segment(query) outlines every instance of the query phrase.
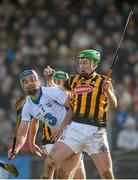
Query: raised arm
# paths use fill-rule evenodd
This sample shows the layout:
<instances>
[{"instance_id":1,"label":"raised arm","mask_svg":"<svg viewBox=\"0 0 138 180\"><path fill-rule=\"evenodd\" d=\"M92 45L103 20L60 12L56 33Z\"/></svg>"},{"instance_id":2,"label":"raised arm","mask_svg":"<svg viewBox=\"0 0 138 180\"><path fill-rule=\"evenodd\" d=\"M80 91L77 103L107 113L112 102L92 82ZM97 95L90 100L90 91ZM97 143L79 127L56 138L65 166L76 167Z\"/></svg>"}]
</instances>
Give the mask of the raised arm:
<instances>
[{"instance_id":1,"label":"raised arm","mask_svg":"<svg viewBox=\"0 0 138 180\"><path fill-rule=\"evenodd\" d=\"M54 69L50 68L50 66L47 66L47 68L45 68L43 74L46 80L46 85L47 87L51 87L55 86L55 85L52 80L52 77L55 71Z\"/></svg>"},{"instance_id":2,"label":"raised arm","mask_svg":"<svg viewBox=\"0 0 138 180\"><path fill-rule=\"evenodd\" d=\"M110 80L108 80L104 82L102 87L104 92L105 92L108 99L109 105L111 108L117 108L117 99L113 92L112 87L111 89L111 85L112 85Z\"/></svg>"}]
</instances>

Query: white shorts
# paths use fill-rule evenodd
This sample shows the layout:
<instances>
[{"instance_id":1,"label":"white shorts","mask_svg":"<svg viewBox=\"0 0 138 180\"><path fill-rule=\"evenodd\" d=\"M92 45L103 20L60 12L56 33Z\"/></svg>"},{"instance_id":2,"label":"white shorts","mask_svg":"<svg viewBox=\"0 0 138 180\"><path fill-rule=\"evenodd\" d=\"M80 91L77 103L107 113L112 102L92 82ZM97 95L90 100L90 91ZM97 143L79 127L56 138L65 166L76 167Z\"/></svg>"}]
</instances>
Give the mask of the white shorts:
<instances>
[{"instance_id":1,"label":"white shorts","mask_svg":"<svg viewBox=\"0 0 138 180\"><path fill-rule=\"evenodd\" d=\"M45 144L47 145L42 145L42 148L45 154L48 155L52 148L53 148L54 144Z\"/></svg>"},{"instance_id":2,"label":"white shorts","mask_svg":"<svg viewBox=\"0 0 138 180\"><path fill-rule=\"evenodd\" d=\"M106 128L99 128L95 126L72 122L71 124L67 126L67 127L61 136L58 140L69 146L75 153L85 152L89 154L90 155L98 153L105 153L109 152L109 147L107 137L107 133Z\"/></svg>"}]
</instances>

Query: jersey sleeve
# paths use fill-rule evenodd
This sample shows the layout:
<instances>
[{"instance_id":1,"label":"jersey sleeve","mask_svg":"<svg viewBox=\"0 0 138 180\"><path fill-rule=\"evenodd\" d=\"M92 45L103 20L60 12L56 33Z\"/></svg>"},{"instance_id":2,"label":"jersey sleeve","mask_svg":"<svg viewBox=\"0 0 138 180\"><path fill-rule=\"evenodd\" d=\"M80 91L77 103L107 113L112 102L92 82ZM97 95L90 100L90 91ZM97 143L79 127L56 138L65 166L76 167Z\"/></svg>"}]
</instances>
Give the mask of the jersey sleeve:
<instances>
[{"instance_id":1,"label":"jersey sleeve","mask_svg":"<svg viewBox=\"0 0 138 180\"><path fill-rule=\"evenodd\" d=\"M64 88L62 89L65 89L67 91L71 91L70 83L70 79L69 79L65 81L62 87Z\"/></svg>"},{"instance_id":2,"label":"jersey sleeve","mask_svg":"<svg viewBox=\"0 0 138 180\"><path fill-rule=\"evenodd\" d=\"M76 76L78 80L78 77L80 76L72 75L69 77L70 78L66 80L63 85L62 88L67 91L71 91L72 90L72 86L74 82Z\"/></svg>"},{"instance_id":3,"label":"jersey sleeve","mask_svg":"<svg viewBox=\"0 0 138 180\"><path fill-rule=\"evenodd\" d=\"M21 121L23 121L30 122L32 117L31 116L30 111L30 107L28 103L26 102L24 105L23 110L22 108Z\"/></svg>"},{"instance_id":4,"label":"jersey sleeve","mask_svg":"<svg viewBox=\"0 0 138 180\"><path fill-rule=\"evenodd\" d=\"M67 99L68 95L67 93L58 87L53 88L50 92L50 98L55 101L61 105L64 105Z\"/></svg>"}]
</instances>

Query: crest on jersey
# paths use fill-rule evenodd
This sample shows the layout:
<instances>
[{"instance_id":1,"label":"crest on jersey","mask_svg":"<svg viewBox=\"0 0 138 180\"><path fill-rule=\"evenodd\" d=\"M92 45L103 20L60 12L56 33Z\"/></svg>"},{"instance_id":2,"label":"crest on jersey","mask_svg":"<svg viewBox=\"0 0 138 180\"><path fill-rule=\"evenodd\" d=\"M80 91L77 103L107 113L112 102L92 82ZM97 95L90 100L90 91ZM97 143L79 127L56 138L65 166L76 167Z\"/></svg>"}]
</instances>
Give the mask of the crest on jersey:
<instances>
[{"instance_id":1,"label":"crest on jersey","mask_svg":"<svg viewBox=\"0 0 138 180\"><path fill-rule=\"evenodd\" d=\"M82 85L75 87L74 92L74 94L79 94L88 93L92 91L93 91L93 87L89 85Z\"/></svg>"}]
</instances>

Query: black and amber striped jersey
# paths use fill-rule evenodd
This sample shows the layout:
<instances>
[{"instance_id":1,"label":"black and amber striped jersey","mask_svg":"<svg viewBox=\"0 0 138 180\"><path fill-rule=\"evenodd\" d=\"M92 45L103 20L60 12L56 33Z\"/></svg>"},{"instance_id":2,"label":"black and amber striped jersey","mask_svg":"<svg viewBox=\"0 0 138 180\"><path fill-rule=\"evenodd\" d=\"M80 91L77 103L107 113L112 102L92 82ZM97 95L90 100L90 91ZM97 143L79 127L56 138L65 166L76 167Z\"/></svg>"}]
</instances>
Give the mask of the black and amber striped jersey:
<instances>
[{"instance_id":1,"label":"black and amber striped jersey","mask_svg":"<svg viewBox=\"0 0 138 180\"><path fill-rule=\"evenodd\" d=\"M73 75L64 83L63 88L71 92L71 103L73 110L74 116L73 121L77 121L81 123L90 124L92 124L98 126L102 124L104 125L102 126L106 125L107 115L108 107L108 103L106 95L102 92L102 85L104 81L106 78L106 76L98 74L94 72L89 76L77 75Z\"/></svg>"},{"instance_id":2,"label":"black and amber striped jersey","mask_svg":"<svg viewBox=\"0 0 138 180\"><path fill-rule=\"evenodd\" d=\"M50 127L45 123L43 123L43 131L42 144L44 145L54 143L51 139L52 139L52 133Z\"/></svg>"}]
</instances>

